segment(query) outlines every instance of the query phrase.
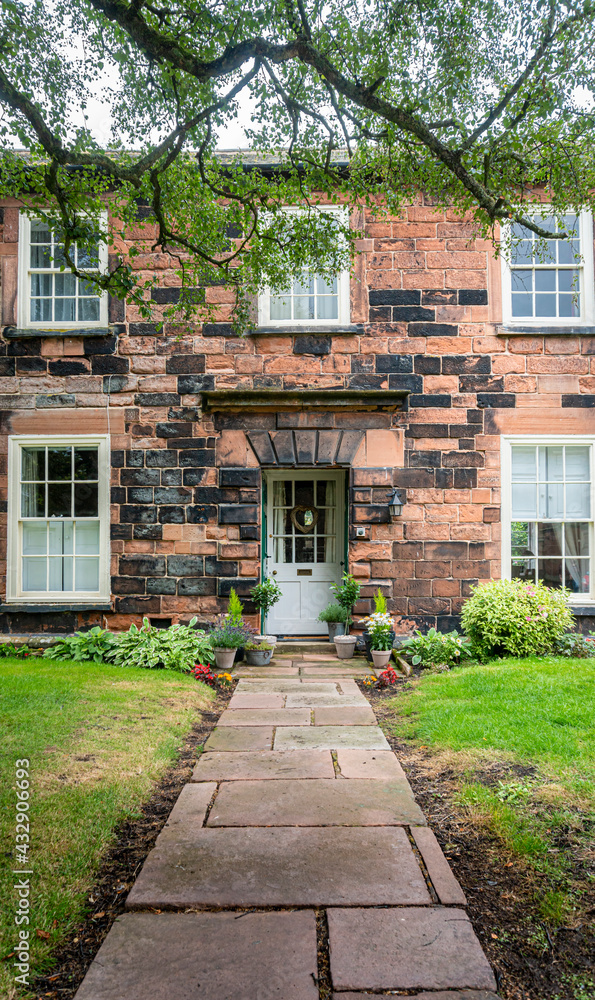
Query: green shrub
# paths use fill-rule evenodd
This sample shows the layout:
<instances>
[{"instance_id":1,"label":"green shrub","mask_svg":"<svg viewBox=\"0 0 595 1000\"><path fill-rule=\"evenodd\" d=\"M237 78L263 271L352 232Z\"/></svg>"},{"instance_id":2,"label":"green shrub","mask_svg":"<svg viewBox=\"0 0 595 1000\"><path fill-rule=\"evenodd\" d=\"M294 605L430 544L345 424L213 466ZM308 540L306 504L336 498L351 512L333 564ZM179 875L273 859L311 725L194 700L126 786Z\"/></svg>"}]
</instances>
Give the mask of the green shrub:
<instances>
[{"instance_id":1,"label":"green shrub","mask_svg":"<svg viewBox=\"0 0 595 1000\"><path fill-rule=\"evenodd\" d=\"M588 658L595 657L595 641L586 637L580 633L568 633L555 640L552 650L555 655L576 658Z\"/></svg>"},{"instance_id":2,"label":"green shrub","mask_svg":"<svg viewBox=\"0 0 595 1000\"><path fill-rule=\"evenodd\" d=\"M165 629L158 629L151 626L145 617L140 628L132 625L128 631L117 636L117 644L112 658L115 664L149 669L160 668L185 672L190 672L197 661L204 664L215 662L211 644L205 632L192 627L196 621L194 617L187 626L177 624Z\"/></svg>"},{"instance_id":3,"label":"green shrub","mask_svg":"<svg viewBox=\"0 0 595 1000\"><path fill-rule=\"evenodd\" d=\"M250 590L250 597L254 604L262 610L265 615L269 612L274 605L279 601L282 595L282 591L276 581L267 578L262 583L255 586Z\"/></svg>"},{"instance_id":4,"label":"green shrub","mask_svg":"<svg viewBox=\"0 0 595 1000\"><path fill-rule=\"evenodd\" d=\"M225 617L230 624L235 625L242 625L243 605L234 588L230 588L230 592L228 602L228 609Z\"/></svg>"},{"instance_id":5,"label":"green shrub","mask_svg":"<svg viewBox=\"0 0 595 1000\"><path fill-rule=\"evenodd\" d=\"M332 590L339 605L347 611L347 615L345 619L346 629L346 634L352 622L351 618L353 606L359 598L360 594L360 585L351 574L343 573L341 584L332 583L330 589Z\"/></svg>"},{"instance_id":6,"label":"green shrub","mask_svg":"<svg viewBox=\"0 0 595 1000\"><path fill-rule=\"evenodd\" d=\"M317 620L321 622L332 623L345 623L349 615L349 611L338 603L333 602L320 612Z\"/></svg>"},{"instance_id":7,"label":"green shrub","mask_svg":"<svg viewBox=\"0 0 595 1000\"><path fill-rule=\"evenodd\" d=\"M70 660L85 662L101 662L108 661L113 658L118 639L111 632L96 626L87 631L79 631L71 636L66 636L54 645L45 650L43 654L45 658L61 661Z\"/></svg>"},{"instance_id":8,"label":"green shrub","mask_svg":"<svg viewBox=\"0 0 595 1000\"><path fill-rule=\"evenodd\" d=\"M431 627L425 636L418 629L413 636L403 641L402 648L406 655L410 658L413 665L420 665L424 667L430 667L438 665L454 666L458 664L462 658L469 655L467 645L464 638L459 635L455 629L449 633L442 633Z\"/></svg>"},{"instance_id":9,"label":"green shrub","mask_svg":"<svg viewBox=\"0 0 595 1000\"><path fill-rule=\"evenodd\" d=\"M572 624L573 616L568 604L568 595L566 591L549 588L541 583L535 584L517 580L496 580L473 588L473 595L464 604L462 614L462 625L471 642L475 654L482 659L496 655L510 655L519 657L550 652L555 644Z\"/></svg>"}]
</instances>

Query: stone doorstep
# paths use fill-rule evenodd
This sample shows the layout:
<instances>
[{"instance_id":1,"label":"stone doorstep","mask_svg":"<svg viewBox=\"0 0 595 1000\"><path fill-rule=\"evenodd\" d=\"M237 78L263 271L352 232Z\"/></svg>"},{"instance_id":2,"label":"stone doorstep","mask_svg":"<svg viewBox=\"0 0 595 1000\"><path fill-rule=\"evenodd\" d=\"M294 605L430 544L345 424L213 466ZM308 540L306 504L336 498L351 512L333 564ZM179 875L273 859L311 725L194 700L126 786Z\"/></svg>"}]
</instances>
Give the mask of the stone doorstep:
<instances>
[{"instance_id":1,"label":"stone doorstep","mask_svg":"<svg viewBox=\"0 0 595 1000\"><path fill-rule=\"evenodd\" d=\"M331 975L335 990L403 990L407 989L440 990L457 989L494 990L496 985L493 973L465 912L459 909L412 907L379 911L358 908L342 909L328 908L327 913L329 930Z\"/></svg>"},{"instance_id":2,"label":"stone doorstep","mask_svg":"<svg viewBox=\"0 0 595 1000\"><path fill-rule=\"evenodd\" d=\"M378 726L315 726L313 727L283 727L276 730L274 749L279 750L322 749L338 750L343 747L371 750L391 750L384 735Z\"/></svg>"},{"instance_id":3,"label":"stone doorstep","mask_svg":"<svg viewBox=\"0 0 595 1000\"><path fill-rule=\"evenodd\" d=\"M309 708L281 709L244 709L236 710L226 709L221 715L217 723L217 728L228 727L248 727L271 726L277 727L292 726L311 726L311 713Z\"/></svg>"},{"instance_id":4,"label":"stone doorstep","mask_svg":"<svg viewBox=\"0 0 595 1000\"><path fill-rule=\"evenodd\" d=\"M431 905L431 898L406 833L402 828L254 828L200 829L191 821L159 837L156 848L150 853L127 899L126 909L150 908L177 909L192 907L312 906L376 906Z\"/></svg>"},{"instance_id":5,"label":"stone doorstep","mask_svg":"<svg viewBox=\"0 0 595 1000\"><path fill-rule=\"evenodd\" d=\"M381 826L425 825L423 814L411 794L408 786L397 780L368 780L348 781L321 779L280 779L275 781L234 781L221 784L207 821L207 827L287 827L345 826L356 827Z\"/></svg>"},{"instance_id":6,"label":"stone doorstep","mask_svg":"<svg viewBox=\"0 0 595 1000\"><path fill-rule=\"evenodd\" d=\"M273 996L272 989L279 1000L318 1000L316 923L314 911L302 910L290 912L243 913L218 912L179 914L129 913L117 918L90 967L76 995L76 1000L198 1000L231 1000L236 998Z\"/></svg>"},{"instance_id":7,"label":"stone doorstep","mask_svg":"<svg viewBox=\"0 0 595 1000\"><path fill-rule=\"evenodd\" d=\"M302 750L298 751L222 752L203 753L195 766L191 782L277 779L282 778L329 778L333 779L335 775L331 752L327 750Z\"/></svg>"}]
</instances>

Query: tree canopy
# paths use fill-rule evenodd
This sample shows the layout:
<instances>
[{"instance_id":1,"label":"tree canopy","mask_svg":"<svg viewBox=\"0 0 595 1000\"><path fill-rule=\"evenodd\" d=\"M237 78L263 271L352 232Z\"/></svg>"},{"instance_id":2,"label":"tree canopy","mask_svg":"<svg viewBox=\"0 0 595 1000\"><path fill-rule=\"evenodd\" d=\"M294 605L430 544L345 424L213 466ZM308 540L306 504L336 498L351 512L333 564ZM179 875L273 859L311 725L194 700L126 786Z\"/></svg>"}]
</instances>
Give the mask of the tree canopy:
<instances>
[{"instance_id":1,"label":"tree canopy","mask_svg":"<svg viewBox=\"0 0 595 1000\"><path fill-rule=\"evenodd\" d=\"M149 246L176 257L185 288L223 279L251 291L265 283L280 289L290 274L310 265L327 274L343 266L358 232L315 209L320 200L384 206L393 213L423 190L432 203L472 213L479 232L490 235L499 221L511 219L551 239L531 207L544 190L564 234L564 213L594 205L595 75L594 50L595 0L175 0L0 0L0 93L3 151L0 161L0 195L18 195L63 232L68 265L78 274L71 248L74 240L91 245L101 205L109 195L117 223L112 239L136 226L132 255L113 258L109 275L96 278L104 287L139 304L147 315L146 292L152 280L131 264ZM235 116L245 117L251 156L216 153L218 129ZM97 102L102 101L113 127L109 143L99 140ZM139 216L150 220L151 230L138 229ZM300 214L283 212L286 205L302 206Z\"/></svg>"}]
</instances>

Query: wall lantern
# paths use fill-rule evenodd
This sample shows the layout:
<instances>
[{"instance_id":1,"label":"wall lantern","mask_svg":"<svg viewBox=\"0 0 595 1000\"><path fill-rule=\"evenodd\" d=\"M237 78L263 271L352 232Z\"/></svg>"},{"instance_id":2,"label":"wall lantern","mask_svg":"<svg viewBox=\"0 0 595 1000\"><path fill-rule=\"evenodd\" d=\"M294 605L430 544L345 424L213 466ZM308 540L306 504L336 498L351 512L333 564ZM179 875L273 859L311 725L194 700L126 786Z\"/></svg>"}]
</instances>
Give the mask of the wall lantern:
<instances>
[{"instance_id":1,"label":"wall lantern","mask_svg":"<svg viewBox=\"0 0 595 1000\"><path fill-rule=\"evenodd\" d=\"M394 489L388 501L389 515L390 513L391 520L399 517L402 513L402 509L406 502L406 496L405 492Z\"/></svg>"}]
</instances>

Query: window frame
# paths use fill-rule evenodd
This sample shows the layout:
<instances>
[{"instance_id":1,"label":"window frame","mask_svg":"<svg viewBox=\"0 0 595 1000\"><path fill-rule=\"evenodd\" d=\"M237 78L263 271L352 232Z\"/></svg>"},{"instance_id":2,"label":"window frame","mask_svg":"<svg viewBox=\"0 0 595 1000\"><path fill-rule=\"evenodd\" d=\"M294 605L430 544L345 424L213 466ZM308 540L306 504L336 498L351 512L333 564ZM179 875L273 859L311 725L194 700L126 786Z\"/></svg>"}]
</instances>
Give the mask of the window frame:
<instances>
[{"instance_id":1,"label":"window frame","mask_svg":"<svg viewBox=\"0 0 595 1000\"><path fill-rule=\"evenodd\" d=\"M35 605L46 604L105 603L111 599L110 590L110 439L108 435L15 435L9 437L8 543L7 550L7 603L30 604ZM20 487L21 483L21 451L24 446L52 446L98 446L98 490L99 550L99 590L94 592L76 591L22 591L22 528ZM38 518L44 521L49 518Z\"/></svg>"},{"instance_id":2,"label":"window frame","mask_svg":"<svg viewBox=\"0 0 595 1000\"><path fill-rule=\"evenodd\" d=\"M512 272L515 268L511 267L505 252L501 252L502 310L502 321L508 327L534 328L555 327L560 329L592 326L595 322L594 271L593 246L594 239L592 214L587 209L578 213L582 262L574 267L581 272L581 315L577 317L512 317ZM541 212L545 215L552 214L551 205L530 205L531 211ZM557 270L557 265L549 265ZM530 264L525 268L530 270Z\"/></svg>"},{"instance_id":3,"label":"window frame","mask_svg":"<svg viewBox=\"0 0 595 1000\"><path fill-rule=\"evenodd\" d=\"M595 436L589 435L502 435L501 440L501 529L501 578L512 579L511 566L512 482L512 447L521 445L530 446L565 446L585 445L590 448L590 501L591 511L588 519L589 529L589 575L590 589L589 593L569 593L569 603L577 605L588 605L595 604L595 582L593 577L595 530ZM554 524L567 523L562 519L544 519L536 518L536 523L550 523Z\"/></svg>"},{"instance_id":4,"label":"window frame","mask_svg":"<svg viewBox=\"0 0 595 1000\"><path fill-rule=\"evenodd\" d=\"M270 305L271 291L267 285L258 295L258 323L259 327L282 329L292 329L341 328L350 324L350 283L351 273L349 269L345 269L337 274L337 286L338 314L336 319L297 319L293 318L281 320L270 318ZM320 212L332 213L343 217L343 223L348 222L348 209L342 206L329 206L320 206ZM304 210L297 207L289 206L284 210L289 214L303 214Z\"/></svg>"},{"instance_id":5,"label":"window frame","mask_svg":"<svg viewBox=\"0 0 595 1000\"><path fill-rule=\"evenodd\" d=\"M99 297L100 307L98 320L50 321L32 321L30 314L30 276L31 224L34 219L22 210L19 215L18 270L18 311L17 320L19 327L24 329L57 330L96 329L108 326L108 295L104 290ZM99 269L101 273L108 273L108 248L106 242L101 242L99 248ZM100 223L107 229L108 218L107 209L101 212ZM70 273L69 268L62 272L54 270L47 273Z\"/></svg>"}]
</instances>

